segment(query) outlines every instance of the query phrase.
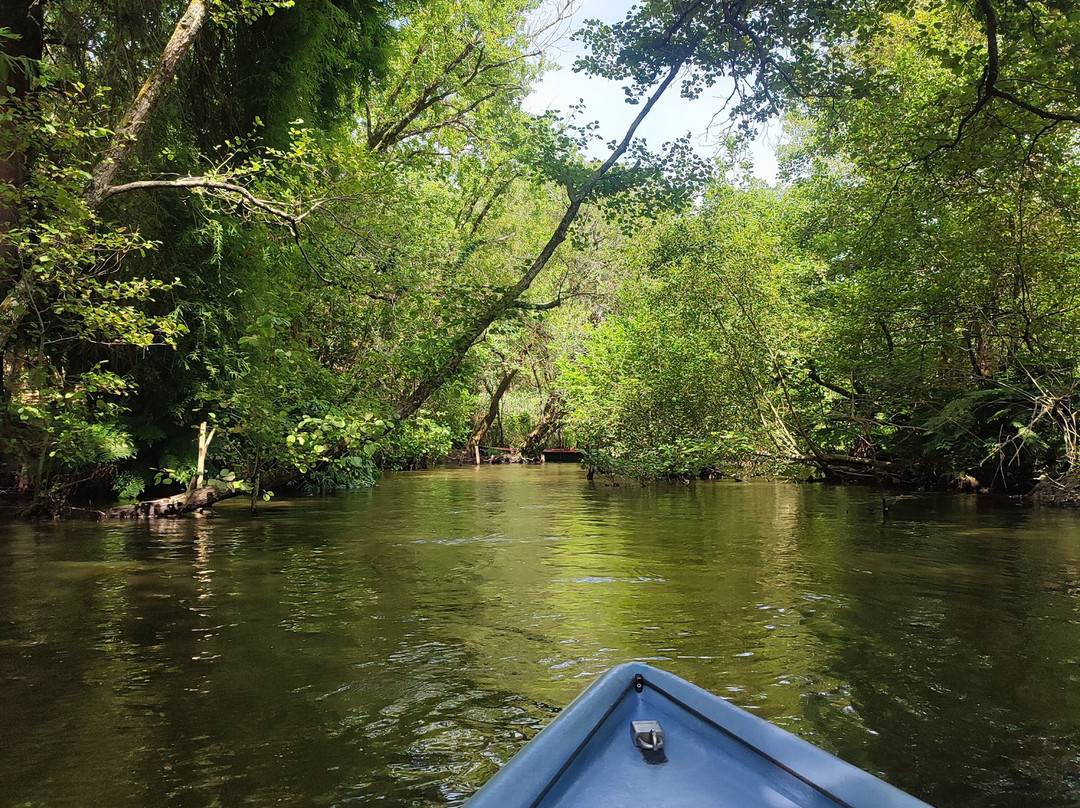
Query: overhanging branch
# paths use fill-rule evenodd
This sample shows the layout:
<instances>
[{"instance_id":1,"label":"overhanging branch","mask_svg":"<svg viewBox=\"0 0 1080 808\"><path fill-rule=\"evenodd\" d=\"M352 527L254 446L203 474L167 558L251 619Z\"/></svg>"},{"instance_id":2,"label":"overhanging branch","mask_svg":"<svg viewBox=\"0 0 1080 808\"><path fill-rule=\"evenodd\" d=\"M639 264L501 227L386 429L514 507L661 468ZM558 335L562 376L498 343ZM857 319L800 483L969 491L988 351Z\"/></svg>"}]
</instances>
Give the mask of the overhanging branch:
<instances>
[{"instance_id":1,"label":"overhanging branch","mask_svg":"<svg viewBox=\"0 0 1080 808\"><path fill-rule=\"evenodd\" d=\"M169 180L142 180L108 187L102 191L102 201L114 196L137 191L163 189L200 189L216 191L240 197L244 203L285 222L299 226L307 216L322 204L316 203L301 213L291 213L273 202L259 198L243 186L232 182L201 176L190 176Z\"/></svg>"}]
</instances>

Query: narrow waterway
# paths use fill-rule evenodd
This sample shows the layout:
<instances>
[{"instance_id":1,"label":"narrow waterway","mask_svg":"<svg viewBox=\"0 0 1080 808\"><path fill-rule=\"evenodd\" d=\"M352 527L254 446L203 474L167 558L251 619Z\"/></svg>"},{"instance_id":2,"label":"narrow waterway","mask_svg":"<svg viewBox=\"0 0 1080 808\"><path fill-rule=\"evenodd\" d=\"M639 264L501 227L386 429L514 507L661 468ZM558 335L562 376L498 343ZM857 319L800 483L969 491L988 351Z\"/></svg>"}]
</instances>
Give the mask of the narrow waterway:
<instances>
[{"instance_id":1,"label":"narrow waterway","mask_svg":"<svg viewBox=\"0 0 1080 808\"><path fill-rule=\"evenodd\" d=\"M970 497L912 495L897 502L885 522L874 491L789 485L720 483L653 488L588 483L575 466L452 469L387 476L372 492L274 503L253 519L240 507L223 507L214 518L146 525L74 523L0 526L0 806L79 806L458 805L598 674L620 661L647 660L710 689L942 808L1080 806L1080 516L992 506Z\"/></svg>"}]
</instances>

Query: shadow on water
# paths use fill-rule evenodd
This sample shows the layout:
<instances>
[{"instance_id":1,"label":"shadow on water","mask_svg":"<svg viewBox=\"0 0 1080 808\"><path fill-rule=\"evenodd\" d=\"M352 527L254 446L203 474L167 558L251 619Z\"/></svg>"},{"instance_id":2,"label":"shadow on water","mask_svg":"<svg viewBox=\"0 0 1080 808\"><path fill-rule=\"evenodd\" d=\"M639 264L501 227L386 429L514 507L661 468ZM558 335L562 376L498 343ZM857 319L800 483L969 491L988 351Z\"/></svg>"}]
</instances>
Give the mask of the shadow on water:
<instances>
[{"instance_id":1,"label":"shadow on water","mask_svg":"<svg viewBox=\"0 0 1080 808\"><path fill-rule=\"evenodd\" d=\"M192 806L287 803L340 806L378 801L407 806L459 804L598 673L628 659L646 659L702 685L940 806L1075 806L1080 785L1080 521L1071 515L985 506L976 498L920 496L899 500L884 523L874 492L804 486L715 484L640 489L588 483L575 467L446 469L387 476L375 491L275 504L256 520L229 506L213 519L161 524L12 525L0 537L0 707L6 739L0 750L0 803L48 806Z\"/></svg>"}]
</instances>

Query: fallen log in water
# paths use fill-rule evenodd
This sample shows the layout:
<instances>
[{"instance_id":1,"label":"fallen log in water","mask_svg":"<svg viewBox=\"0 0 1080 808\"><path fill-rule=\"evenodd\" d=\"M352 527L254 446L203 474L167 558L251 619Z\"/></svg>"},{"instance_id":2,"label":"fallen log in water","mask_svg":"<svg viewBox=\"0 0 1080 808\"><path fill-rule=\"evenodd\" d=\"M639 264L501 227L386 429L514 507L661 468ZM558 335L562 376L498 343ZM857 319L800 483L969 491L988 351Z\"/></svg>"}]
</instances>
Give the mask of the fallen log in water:
<instances>
[{"instance_id":1,"label":"fallen log in water","mask_svg":"<svg viewBox=\"0 0 1080 808\"><path fill-rule=\"evenodd\" d=\"M114 507L105 512L105 518L167 518L180 516L207 508L219 501L237 496L244 492L237 487L221 488L213 484L187 492L167 497Z\"/></svg>"}]
</instances>

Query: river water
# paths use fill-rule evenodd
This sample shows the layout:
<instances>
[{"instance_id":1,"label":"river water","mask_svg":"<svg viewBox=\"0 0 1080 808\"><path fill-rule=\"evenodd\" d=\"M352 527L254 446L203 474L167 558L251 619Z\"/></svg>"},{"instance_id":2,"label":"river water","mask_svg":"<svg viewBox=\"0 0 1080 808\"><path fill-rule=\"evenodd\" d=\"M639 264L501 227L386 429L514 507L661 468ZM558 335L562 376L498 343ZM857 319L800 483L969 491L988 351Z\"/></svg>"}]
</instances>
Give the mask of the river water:
<instances>
[{"instance_id":1,"label":"river water","mask_svg":"<svg viewBox=\"0 0 1080 808\"><path fill-rule=\"evenodd\" d=\"M0 526L0 806L80 806L459 805L596 676L617 662L647 660L712 690L940 807L1080 806L1080 518L1073 514L992 506L973 497L912 495L896 501L886 521L874 491L792 485L716 483L647 488L589 483L575 466L446 469L387 476L372 492L274 503L254 519L237 502L211 518L154 524L23 524Z\"/></svg>"}]
</instances>

